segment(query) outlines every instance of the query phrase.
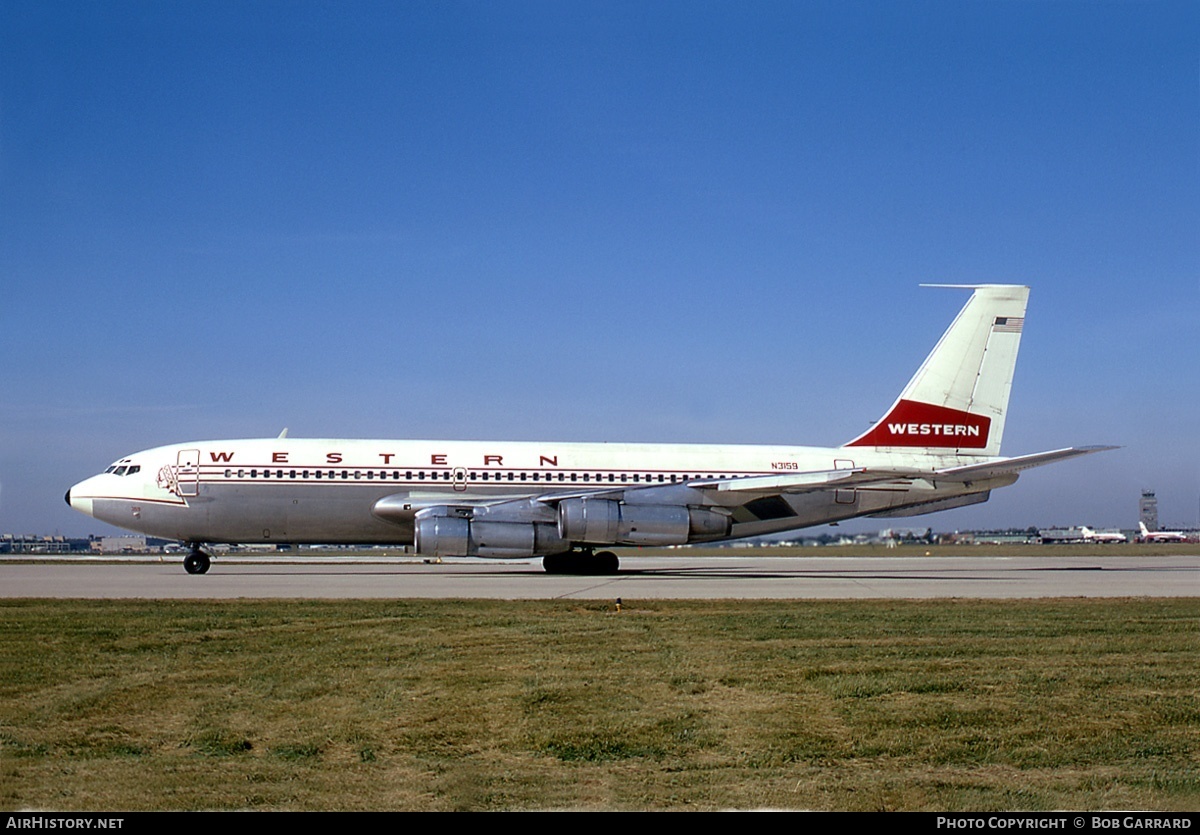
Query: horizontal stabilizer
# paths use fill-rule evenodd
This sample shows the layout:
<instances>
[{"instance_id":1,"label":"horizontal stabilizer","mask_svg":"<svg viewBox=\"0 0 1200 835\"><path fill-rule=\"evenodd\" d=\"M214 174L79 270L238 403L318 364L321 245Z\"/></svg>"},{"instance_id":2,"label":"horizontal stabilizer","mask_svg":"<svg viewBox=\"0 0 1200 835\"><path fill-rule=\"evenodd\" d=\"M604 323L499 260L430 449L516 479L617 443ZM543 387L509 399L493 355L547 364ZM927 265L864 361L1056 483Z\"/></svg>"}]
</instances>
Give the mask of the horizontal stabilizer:
<instances>
[{"instance_id":1,"label":"horizontal stabilizer","mask_svg":"<svg viewBox=\"0 0 1200 835\"><path fill-rule=\"evenodd\" d=\"M997 460L938 471L937 476L941 479L972 481L1017 473L1023 470L1080 456L1120 448L1113 446L1092 446L1063 449Z\"/></svg>"}]
</instances>

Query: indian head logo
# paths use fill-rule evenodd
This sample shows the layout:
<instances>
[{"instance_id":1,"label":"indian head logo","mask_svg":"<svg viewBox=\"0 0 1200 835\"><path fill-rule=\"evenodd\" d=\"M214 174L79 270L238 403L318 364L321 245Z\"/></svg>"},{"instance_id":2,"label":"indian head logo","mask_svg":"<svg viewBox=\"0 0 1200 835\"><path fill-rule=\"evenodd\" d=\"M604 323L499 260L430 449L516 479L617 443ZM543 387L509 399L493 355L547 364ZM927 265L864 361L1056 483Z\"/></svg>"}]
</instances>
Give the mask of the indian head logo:
<instances>
[{"instance_id":1,"label":"indian head logo","mask_svg":"<svg viewBox=\"0 0 1200 835\"><path fill-rule=\"evenodd\" d=\"M180 495L179 486L176 469L169 464L160 468L157 474L156 481L158 487L167 491L175 495Z\"/></svg>"}]
</instances>

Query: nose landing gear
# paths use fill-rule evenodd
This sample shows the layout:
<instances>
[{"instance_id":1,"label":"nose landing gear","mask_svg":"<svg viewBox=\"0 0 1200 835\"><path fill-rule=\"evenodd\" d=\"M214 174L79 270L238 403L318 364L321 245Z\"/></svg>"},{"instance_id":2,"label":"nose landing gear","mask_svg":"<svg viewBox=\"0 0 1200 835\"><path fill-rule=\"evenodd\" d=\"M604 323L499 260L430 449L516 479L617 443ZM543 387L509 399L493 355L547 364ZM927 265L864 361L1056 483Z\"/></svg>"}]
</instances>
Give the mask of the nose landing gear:
<instances>
[{"instance_id":1,"label":"nose landing gear","mask_svg":"<svg viewBox=\"0 0 1200 835\"><path fill-rule=\"evenodd\" d=\"M211 560L208 554L202 550L198 543L190 543L191 552L185 557L183 565L185 570L188 574L203 574L207 573L211 565Z\"/></svg>"}]
</instances>

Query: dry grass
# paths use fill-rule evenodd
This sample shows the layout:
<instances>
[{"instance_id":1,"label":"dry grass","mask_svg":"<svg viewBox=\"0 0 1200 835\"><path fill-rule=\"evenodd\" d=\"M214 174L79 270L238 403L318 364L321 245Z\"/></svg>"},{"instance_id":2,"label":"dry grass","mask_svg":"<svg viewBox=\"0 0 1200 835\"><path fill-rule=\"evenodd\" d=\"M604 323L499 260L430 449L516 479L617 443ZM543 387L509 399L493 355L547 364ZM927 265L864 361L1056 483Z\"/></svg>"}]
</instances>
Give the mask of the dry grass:
<instances>
[{"instance_id":1,"label":"dry grass","mask_svg":"<svg viewBox=\"0 0 1200 835\"><path fill-rule=\"evenodd\" d=\"M0 601L0 805L8 809L545 809L790 808L833 809L1193 809L1200 806L1200 699L1195 684L1198 603L1184 599L967 602L628 602L620 615L602 604L468 601L264 601L206 602Z\"/></svg>"}]
</instances>

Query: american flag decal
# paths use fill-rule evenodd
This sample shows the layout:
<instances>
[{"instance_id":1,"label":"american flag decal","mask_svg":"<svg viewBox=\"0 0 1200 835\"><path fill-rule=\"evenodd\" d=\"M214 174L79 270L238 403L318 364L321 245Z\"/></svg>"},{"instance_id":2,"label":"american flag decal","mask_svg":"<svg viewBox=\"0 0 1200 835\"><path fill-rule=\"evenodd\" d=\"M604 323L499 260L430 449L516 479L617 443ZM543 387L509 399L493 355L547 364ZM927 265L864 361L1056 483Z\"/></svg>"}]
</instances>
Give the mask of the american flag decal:
<instances>
[{"instance_id":1,"label":"american flag decal","mask_svg":"<svg viewBox=\"0 0 1200 835\"><path fill-rule=\"evenodd\" d=\"M996 317L992 330L993 332L1002 333L1021 333L1023 327L1024 317Z\"/></svg>"}]
</instances>

